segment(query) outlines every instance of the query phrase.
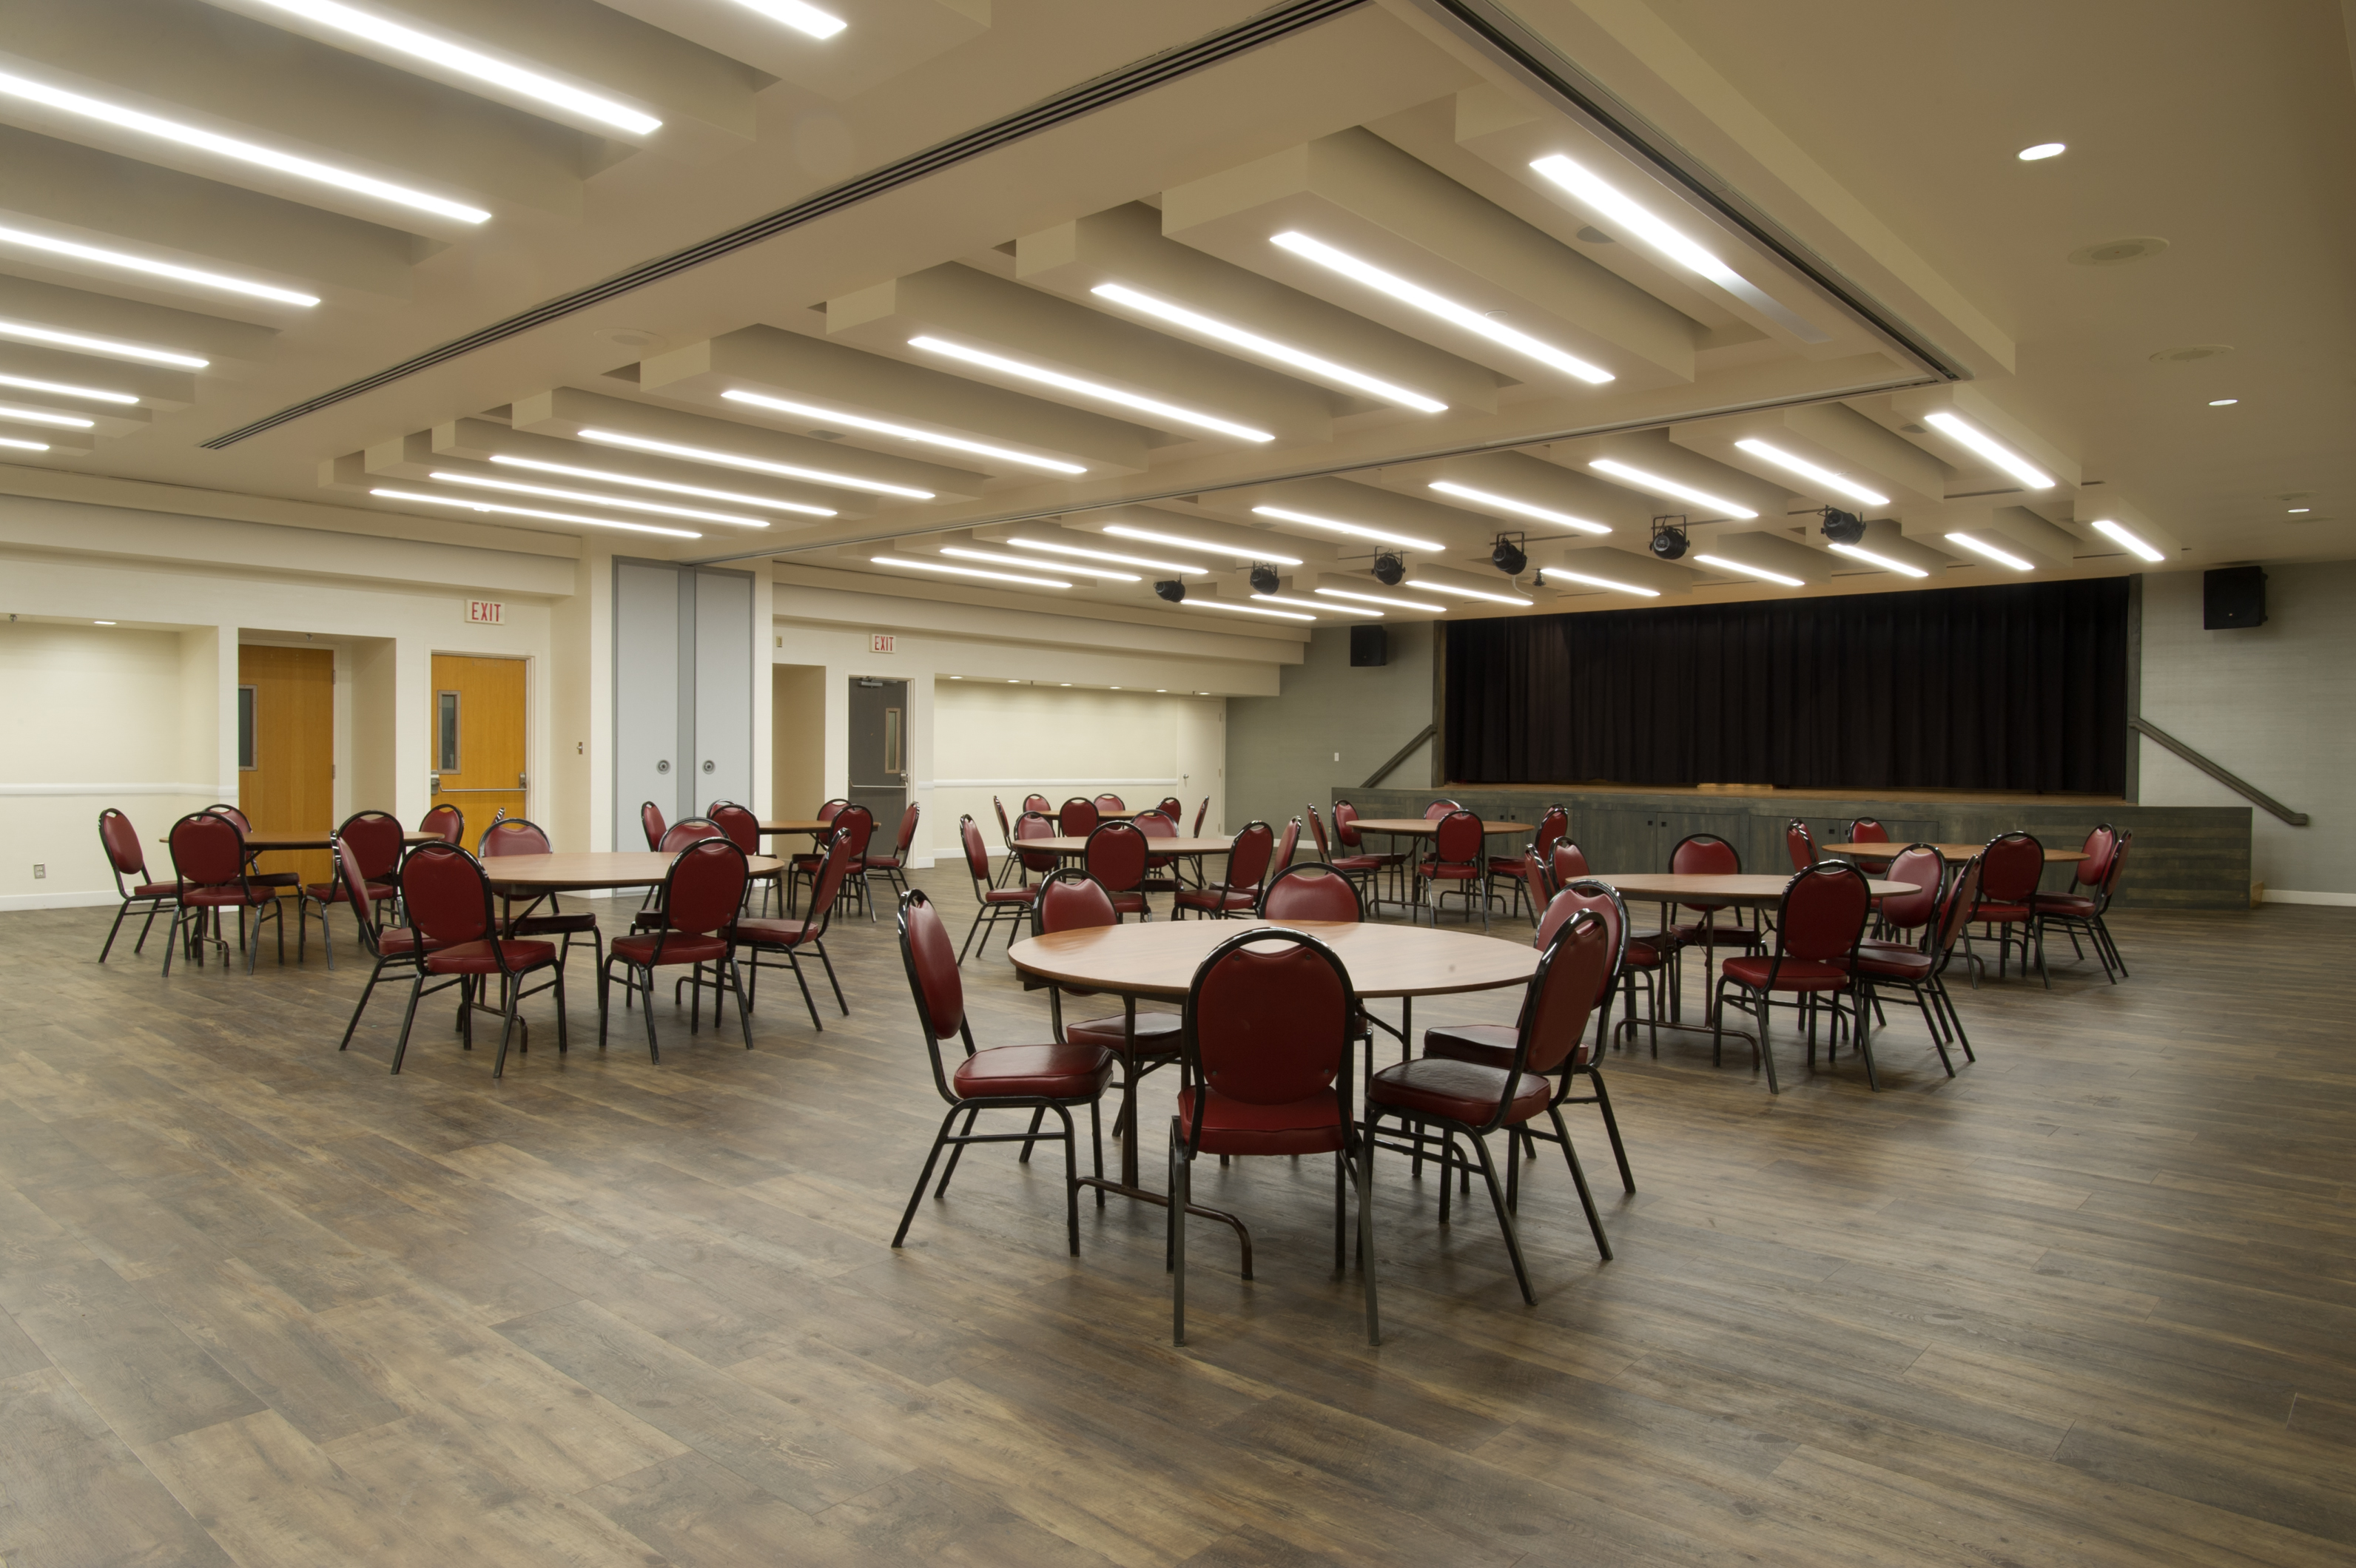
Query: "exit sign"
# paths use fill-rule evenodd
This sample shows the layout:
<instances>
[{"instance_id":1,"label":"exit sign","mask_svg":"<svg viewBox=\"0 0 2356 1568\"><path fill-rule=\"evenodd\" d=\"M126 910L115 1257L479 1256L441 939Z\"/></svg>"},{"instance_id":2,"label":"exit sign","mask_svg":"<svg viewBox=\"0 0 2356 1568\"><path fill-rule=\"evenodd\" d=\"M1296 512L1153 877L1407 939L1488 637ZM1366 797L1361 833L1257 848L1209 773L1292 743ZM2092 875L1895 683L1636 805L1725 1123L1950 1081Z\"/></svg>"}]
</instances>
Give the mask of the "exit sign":
<instances>
[{"instance_id":1,"label":"exit sign","mask_svg":"<svg viewBox=\"0 0 2356 1568\"><path fill-rule=\"evenodd\" d=\"M880 654L893 654L896 652L896 639L894 634L871 634L871 652Z\"/></svg>"},{"instance_id":2,"label":"exit sign","mask_svg":"<svg viewBox=\"0 0 2356 1568\"><path fill-rule=\"evenodd\" d=\"M495 625L503 625L503 602L476 600L470 599L467 603L467 618L470 624Z\"/></svg>"}]
</instances>

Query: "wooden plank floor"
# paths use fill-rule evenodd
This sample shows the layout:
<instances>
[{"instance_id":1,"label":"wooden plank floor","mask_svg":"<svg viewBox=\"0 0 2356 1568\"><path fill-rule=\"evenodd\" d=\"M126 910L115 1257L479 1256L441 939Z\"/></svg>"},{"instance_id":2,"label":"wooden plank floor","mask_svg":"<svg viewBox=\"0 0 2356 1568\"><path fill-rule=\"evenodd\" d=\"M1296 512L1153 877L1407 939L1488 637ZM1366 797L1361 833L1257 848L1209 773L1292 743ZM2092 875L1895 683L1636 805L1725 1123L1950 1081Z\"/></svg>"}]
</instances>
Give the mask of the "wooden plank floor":
<instances>
[{"instance_id":1,"label":"wooden plank floor","mask_svg":"<svg viewBox=\"0 0 2356 1568\"><path fill-rule=\"evenodd\" d=\"M1642 1191L1621 1196L1596 1122L1576 1122L1619 1257L1599 1264L1553 1153L1529 1168L1522 1214L1541 1302L1522 1305L1479 1195L1447 1230L1399 1159L1377 1167L1387 1344L1364 1345L1355 1281L1330 1278L1326 1165L1244 1161L1201 1185L1256 1226L1262 1278L1243 1285L1222 1230L1194 1231L1193 1347L1170 1348L1159 1209L1086 1207L1081 1258L1064 1255L1056 1161L980 1149L896 1254L885 1245L938 1115L888 924L838 926L851 1016L814 1034L788 990L767 989L751 1053L662 1009L663 1065L629 1026L595 1051L592 988L576 981L576 1046L560 1058L543 1000L536 1045L497 1087L434 1007L399 1079L386 1074L400 997L381 996L348 1055L333 1048L362 973L351 963L157 973L157 951L95 965L104 911L0 915L0 1558L11 1568L135 1564L1086 1564L1310 1565L2347 1563L2356 1559L2356 1294L2350 1154L2356 1100L2340 982L2356 953L2356 911L2275 907L2247 917L2142 913L2117 921L2136 978L2114 989L2086 968L1962 994L1981 1061L1944 1079L1916 1022L1892 1012L1878 1096L1850 1058L1811 1078L1787 1046L1783 1096L1688 1039L1609 1068ZM1018 990L995 950L967 971L985 1043L1039 1036L1044 1003ZM1425 1004L1421 1020L1510 1015L1495 996ZM928 874L962 928L966 882Z\"/></svg>"}]
</instances>

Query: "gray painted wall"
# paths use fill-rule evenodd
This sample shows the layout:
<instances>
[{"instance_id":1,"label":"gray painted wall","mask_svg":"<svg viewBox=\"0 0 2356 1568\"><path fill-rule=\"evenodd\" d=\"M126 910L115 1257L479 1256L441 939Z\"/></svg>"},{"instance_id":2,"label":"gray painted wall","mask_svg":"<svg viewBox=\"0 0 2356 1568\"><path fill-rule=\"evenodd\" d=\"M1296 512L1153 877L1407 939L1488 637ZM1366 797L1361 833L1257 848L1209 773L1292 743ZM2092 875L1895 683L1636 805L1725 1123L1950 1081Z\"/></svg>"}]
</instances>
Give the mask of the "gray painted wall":
<instances>
[{"instance_id":1,"label":"gray painted wall","mask_svg":"<svg viewBox=\"0 0 2356 1568\"><path fill-rule=\"evenodd\" d=\"M1282 667L1280 694L1272 698L1230 698L1228 703L1227 821L1231 828L1258 817L1279 827L1313 800L1323 809L1338 787L1344 798L1430 721L1434 625L1393 623L1388 628L1388 664L1373 668L1350 667L1348 628L1323 628L1313 632L1302 665ZM1431 775L1429 742L1391 774L1388 783L1423 785Z\"/></svg>"}]
</instances>

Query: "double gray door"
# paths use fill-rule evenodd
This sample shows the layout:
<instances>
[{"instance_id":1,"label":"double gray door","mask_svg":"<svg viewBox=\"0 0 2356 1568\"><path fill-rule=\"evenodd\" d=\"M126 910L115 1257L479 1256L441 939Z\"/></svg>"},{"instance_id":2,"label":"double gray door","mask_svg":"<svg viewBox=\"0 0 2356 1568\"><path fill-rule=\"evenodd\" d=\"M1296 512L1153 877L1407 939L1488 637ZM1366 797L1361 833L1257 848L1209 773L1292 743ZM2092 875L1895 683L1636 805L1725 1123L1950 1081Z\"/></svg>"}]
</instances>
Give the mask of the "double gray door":
<instances>
[{"instance_id":1,"label":"double gray door","mask_svg":"<svg viewBox=\"0 0 2356 1568\"><path fill-rule=\"evenodd\" d=\"M625 851L644 846L639 808L651 800L669 822L701 814L714 801L731 800L762 810L752 802L755 639L753 577L748 574L616 558L614 601L615 702L615 847Z\"/></svg>"}]
</instances>

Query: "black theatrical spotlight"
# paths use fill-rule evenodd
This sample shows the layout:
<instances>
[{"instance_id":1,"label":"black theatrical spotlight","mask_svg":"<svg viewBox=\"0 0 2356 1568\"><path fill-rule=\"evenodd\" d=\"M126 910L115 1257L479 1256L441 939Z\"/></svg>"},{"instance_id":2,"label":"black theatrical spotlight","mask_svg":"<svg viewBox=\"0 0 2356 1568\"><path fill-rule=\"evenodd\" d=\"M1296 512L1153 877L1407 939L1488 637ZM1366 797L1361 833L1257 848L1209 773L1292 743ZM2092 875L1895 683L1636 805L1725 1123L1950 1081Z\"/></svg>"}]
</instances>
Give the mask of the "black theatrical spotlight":
<instances>
[{"instance_id":1,"label":"black theatrical spotlight","mask_svg":"<svg viewBox=\"0 0 2356 1568\"><path fill-rule=\"evenodd\" d=\"M1866 522L1857 515L1833 507L1826 507L1822 510L1821 532L1829 542L1855 546L1862 541L1866 533Z\"/></svg>"},{"instance_id":2,"label":"black theatrical spotlight","mask_svg":"<svg viewBox=\"0 0 2356 1568\"><path fill-rule=\"evenodd\" d=\"M1509 577L1517 577L1528 565L1526 550L1522 546L1523 535L1515 533L1501 533L1495 540L1491 557L1492 565Z\"/></svg>"},{"instance_id":3,"label":"black theatrical spotlight","mask_svg":"<svg viewBox=\"0 0 2356 1568\"><path fill-rule=\"evenodd\" d=\"M1682 558L1687 552L1689 542L1685 514L1672 514L1653 517L1650 550L1659 559L1673 561Z\"/></svg>"},{"instance_id":4,"label":"black theatrical spotlight","mask_svg":"<svg viewBox=\"0 0 2356 1568\"><path fill-rule=\"evenodd\" d=\"M1158 596L1168 603L1176 604L1181 602L1186 597L1186 588L1183 581L1176 579L1167 579L1155 582L1154 590Z\"/></svg>"},{"instance_id":5,"label":"black theatrical spotlight","mask_svg":"<svg viewBox=\"0 0 2356 1568\"><path fill-rule=\"evenodd\" d=\"M1386 587L1396 587L1404 580L1406 570L1403 557L1396 553L1378 553L1371 568L1372 575Z\"/></svg>"},{"instance_id":6,"label":"black theatrical spotlight","mask_svg":"<svg viewBox=\"0 0 2356 1568\"><path fill-rule=\"evenodd\" d=\"M1252 563L1248 579L1255 593L1262 595L1274 595L1281 585L1278 573L1273 566L1266 563Z\"/></svg>"}]
</instances>

